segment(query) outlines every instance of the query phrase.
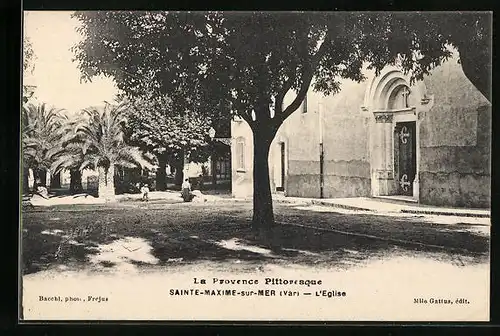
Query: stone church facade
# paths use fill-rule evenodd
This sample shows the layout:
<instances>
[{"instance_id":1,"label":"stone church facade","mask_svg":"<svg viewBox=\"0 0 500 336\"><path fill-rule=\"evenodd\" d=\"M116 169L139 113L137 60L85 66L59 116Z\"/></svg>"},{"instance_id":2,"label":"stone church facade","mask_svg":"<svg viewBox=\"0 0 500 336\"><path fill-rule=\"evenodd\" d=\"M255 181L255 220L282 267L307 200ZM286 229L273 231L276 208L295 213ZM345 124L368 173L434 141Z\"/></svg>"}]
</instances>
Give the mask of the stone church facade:
<instances>
[{"instance_id":1,"label":"stone church facade","mask_svg":"<svg viewBox=\"0 0 500 336\"><path fill-rule=\"evenodd\" d=\"M490 207L490 189L491 105L466 77L455 56L438 67L422 80L413 83L396 67L387 67L378 76L366 70L367 79L360 83L343 79L340 92L334 95L325 96L310 89L303 105L288 118L280 128L272 144L269 159L271 186L273 192L282 192L287 196L319 198L368 197L386 197L439 206L482 208ZM235 197L249 197L252 193L253 137L248 125L243 119L232 122L232 191ZM290 102L293 97L290 93L284 103Z\"/></svg>"}]
</instances>

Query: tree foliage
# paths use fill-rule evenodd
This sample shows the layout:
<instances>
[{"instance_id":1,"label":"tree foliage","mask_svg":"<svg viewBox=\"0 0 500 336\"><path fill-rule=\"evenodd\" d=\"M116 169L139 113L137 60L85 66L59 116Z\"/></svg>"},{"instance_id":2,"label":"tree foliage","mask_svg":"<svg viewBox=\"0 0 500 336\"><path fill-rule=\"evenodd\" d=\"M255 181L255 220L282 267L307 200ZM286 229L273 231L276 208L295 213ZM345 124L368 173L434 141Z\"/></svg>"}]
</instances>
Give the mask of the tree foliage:
<instances>
[{"instance_id":1,"label":"tree foliage","mask_svg":"<svg viewBox=\"0 0 500 336\"><path fill-rule=\"evenodd\" d=\"M29 38L24 34L23 43L23 77L30 73L34 72L34 62L36 57L33 50L32 44ZM22 100L23 104L27 104L32 96L34 92L32 87L23 84Z\"/></svg>"},{"instance_id":2,"label":"tree foliage","mask_svg":"<svg viewBox=\"0 0 500 336\"><path fill-rule=\"evenodd\" d=\"M369 14L365 12L361 17L359 23L365 33L361 41L364 50L363 59L368 62L378 71L388 64L398 63L404 71L411 74L412 79L421 79L436 67L451 56L450 45L459 51L459 61L466 76L487 99L491 101L491 92L492 34L492 14L487 12L415 12L411 13L395 12Z\"/></svg>"},{"instance_id":3,"label":"tree foliage","mask_svg":"<svg viewBox=\"0 0 500 336\"><path fill-rule=\"evenodd\" d=\"M207 150L210 143L209 132L211 121L210 117L207 113L203 114L196 111L184 111L180 113L176 110L171 99L164 96L156 96L150 94L137 98L131 98L131 107L128 117L127 128L130 139L146 148L150 151L157 155L166 157L168 161L183 159L184 154L193 162L205 162L209 153Z\"/></svg>"},{"instance_id":4,"label":"tree foliage","mask_svg":"<svg viewBox=\"0 0 500 336\"><path fill-rule=\"evenodd\" d=\"M449 45L457 47L465 74L488 97L484 84L489 62L490 15L481 13L420 13L324 12L320 13L278 12L269 13L255 12L238 13L210 12L199 13L157 12L78 12L74 15L82 24L80 30L85 37L75 49L77 61L85 79L101 74L113 76L121 89L134 95L149 90L158 94L168 94L176 104L184 104L187 109L207 113L212 116L237 114L250 125L254 136L254 225L267 227L274 222L268 170L269 147L279 127L302 103L310 87L325 94L333 94L339 91L341 78L363 81L363 66L367 65L379 72L387 64L397 64L414 79L420 79L450 56ZM295 94L290 104L283 104L285 95L292 90Z\"/></svg>"},{"instance_id":5,"label":"tree foliage","mask_svg":"<svg viewBox=\"0 0 500 336\"><path fill-rule=\"evenodd\" d=\"M62 135L61 130L64 123L64 117L61 113L62 110L57 109L53 107L49 108L46 104L33 105L35 104L28 104L22 111L22 144L23 162L24 166L36 170L47 170L51 167L55 150L58 146Z\"/></svg>"},{"instance_id":6,"label":"tree foliage","mask_svg":"<svg viewBox=\"0 0 500 336\"><path fill-rule=\"evenodd\" d=\"M34 64L35 56L33 49L33 46L28 36L24 35L23 40L23 70L25 73L29 72L33 72L34 68Z\"/></svg>"},{"instance_id":7,"label":"tree foliage","mask_svg":"<svg viewBox=\"0 0 500 336\"><path fill-rule=\"evenodd\" d=\"M88 166L83 166L84 158L84 153L80 141L76 141L78 126L86 122L86 118L82 110L80 112L74 115L70 118L66 117L65 121L61 126L61 131L60 129L61 137L57 149L53 155L54 159L51 166L51 171L58 173L65 169L77 171L82 171L86 168L91 168Z\"/></svg>"}]
</instances>

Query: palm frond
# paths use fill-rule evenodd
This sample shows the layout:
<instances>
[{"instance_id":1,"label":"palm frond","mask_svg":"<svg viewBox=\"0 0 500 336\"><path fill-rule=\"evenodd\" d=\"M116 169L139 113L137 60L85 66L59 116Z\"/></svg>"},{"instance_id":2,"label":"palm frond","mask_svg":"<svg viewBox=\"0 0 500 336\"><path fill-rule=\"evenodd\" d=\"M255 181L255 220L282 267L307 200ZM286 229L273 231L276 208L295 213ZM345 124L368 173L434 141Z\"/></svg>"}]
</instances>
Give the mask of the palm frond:
<instances>
[{"instance_id":1,"label":"palm frond","mask_svg":"<svg viewBox=\"0 0 500 336\"><path fill-rule=\"evenodd\" d=\"M80 170L86 169L88 168L96 170L99 163L100 157L94 154L88 154L90 155L86 155L84 159L81 163L79 169Z\"/></svg>"},{"instance_id":2,"label":"palm frond","mask_svg":"<svg viewBox=\"0 0 500 336\"><path fill-rule=\"evenodd\" d=\"M121 162L125 161L140 167L150 169L154 168L154 165L145 157L143 152L137 147L124 146L118 151L116 160Z\"/></svg>"},{"instance_id":3,"label":"palm frond","mask_svg":"<svg viewBox=\"0 0 500 336\"><path fill-rule=\"evenodd\" d=\"M72 153L65 153L57 158L50 166L50 170L54 172L54 173L58 173L63 170L66 169L76 168L80 166L82 158L80 156L71 154Z\"/></svg>"},{"instance_id":4,"label":"palm frond","mask_svg":"<svg viewBox=\"0 0 500 336\"><path fill-rule=\"evenodd\" d=\"M61 124L60 144L59 148L47 151L50 155L54 162L53 167L57 169L77 165L80 170L88 168L94 169L102 165L114 164L129 167L140 166L146 168L153 168L152 162L145 157L139 148L129 146L125 143L124 128L127 122L127 117L131 108L129 103L124 102L117 104L108 103L100 107L90 107L82 110L79 116L73 120L65 120ZM37 127L26 127L30 130ZM30 143L27 139L25 143Z\"/></svg>"}]
</instances>

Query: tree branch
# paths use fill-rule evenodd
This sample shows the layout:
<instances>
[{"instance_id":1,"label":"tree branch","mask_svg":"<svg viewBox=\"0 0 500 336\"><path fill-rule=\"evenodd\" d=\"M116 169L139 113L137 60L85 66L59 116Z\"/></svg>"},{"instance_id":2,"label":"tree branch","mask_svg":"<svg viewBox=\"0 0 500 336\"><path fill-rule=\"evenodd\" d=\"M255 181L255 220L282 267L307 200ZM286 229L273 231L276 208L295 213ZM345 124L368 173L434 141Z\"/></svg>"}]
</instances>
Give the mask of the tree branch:
<instances>
[{"instance_id":1,"label":"tree branch","mask_svg":"<svg viewBox=\"0 0 500 336\"><path fill-rule=\"evenodd\" d=\"M310 62L304 64L303 69L301 84L295 100L277 117L281 117L283 121L299 108L309 88L311 82L314 75L314 71L318 65L321 59L324 55L326 53L327 47L330 41L329 40L330 30L326 35L324 40L316 53L312 58Z\"/></svg>"},{"instance_id":2,"label":"tree branch","mask_svg":"<svg viewBox=\"0 0 500 336\"><path fill-rule=\"evenodd\" d=\"M254 122L251 117L251 116L247 114L249 113L242 113L237 115L240 117L248 123L251 128L252 128L252 126Z\"/></svg>"},{"instance_id":3,"label":"tree branch","mask_svg":"<svg viewBox=\"0 0 500 336\"><path fill-rule=\"evenodd\" d=\"M489 56L485 53L481 53L481 51L473 51L464 46L459 49L459 52L462 69L465 75L472 83L484 96L491 104L491 89L490 84L491 70Z\"/></svg>"},{"instance_id":4,"label":"tree branch","mask_svg":"<svg viewBox=\"0 0 500 336\"><path fill-rule=\"evenodd\" d=\"M294 71L293 73L291 73L288 79L284 84L281 90L277 96L276 95L275 108L275 116L281 114L283 111L283 101L286 94L289 91L293 84L296 78L296 75Z\"/></svg>"}]
</instances>

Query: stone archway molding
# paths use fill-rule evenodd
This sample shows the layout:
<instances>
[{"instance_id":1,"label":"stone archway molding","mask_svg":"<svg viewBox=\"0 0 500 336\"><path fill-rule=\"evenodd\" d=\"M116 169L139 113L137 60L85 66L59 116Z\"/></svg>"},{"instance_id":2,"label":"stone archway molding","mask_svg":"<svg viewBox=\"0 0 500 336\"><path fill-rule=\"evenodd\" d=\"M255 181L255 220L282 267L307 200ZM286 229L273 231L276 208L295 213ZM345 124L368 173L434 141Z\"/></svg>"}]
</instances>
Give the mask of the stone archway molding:
<instances>
[{"instance_id":1,"label":"stone archway molding","mask_svg":"<svg viewBox=\"0 0 500 336\"><path fill-rule=\"evenodd\" d=\"M417 175L413 183L413 201L419 201L419 182L418 175L420 154L419 145L419 123L420 111L428 109L424 107L429 101L422 98L428 99L425 86L422 81L411 84L410 75L406 75L396 67L387 67L377 77L373 74L365 93L363 110L367 113L372 121L370 129L370 156L372 197L392 197L397 195L397 189L398 178L394 163L395 159L395 145L394 130L398 122L416 122L416 165ZM411 105L406 108L396 109L389 109L389 100L394 91L398 90L402 85L409 88L412 95L416 98Z\"/></svg>"},{"instance_id":2,"label":"stone archway molding","mask_svg":"<svg viewBox=\"0 0 500 336\"><path fill-rule=\"evenodd\" d=\"M366 111L383 110L387 108L387 103L389 96L388 94L395 86L403 84L410 86L410 77L402 73L397 67L392 66L384 68L377 77L373 72L365 93L363 108Z\"/></svg>"},{"instance_id":3,"label":"stone archway molding","mask_svg":"<svg viewBox=\"0 0 500 336\"><path fill-rule=\"evenodd\" d=\"M382 70L378 77L373 71L369 77L369 84L366 89L364 99L363 105L361 108L363 112L374 111L381 111L387 109L389 97L389 93L396 87L403 84L411 88L413 94L417 99L419 105L417 109L420 114L424 113L432 108L434 101L434 95L429 95L425 83L421 80L411 83L411 75L409 74L405 75L397 66L388 66Z\"/></svg>"}]
</instances>

